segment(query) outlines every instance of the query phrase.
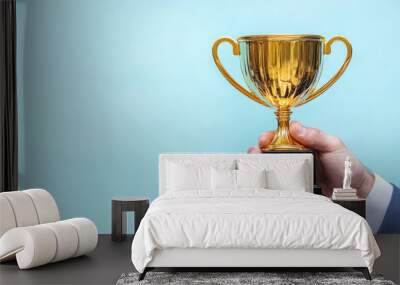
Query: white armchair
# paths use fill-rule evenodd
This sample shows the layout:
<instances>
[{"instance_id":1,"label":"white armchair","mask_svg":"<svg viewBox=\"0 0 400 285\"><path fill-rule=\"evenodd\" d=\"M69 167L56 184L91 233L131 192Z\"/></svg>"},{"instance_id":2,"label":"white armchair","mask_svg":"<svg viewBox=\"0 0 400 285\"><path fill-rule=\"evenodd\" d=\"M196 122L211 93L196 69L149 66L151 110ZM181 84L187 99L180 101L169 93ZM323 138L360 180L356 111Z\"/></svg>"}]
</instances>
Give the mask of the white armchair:
<instances>
[{"instance_id":1,"label":"white armchair","mask_svg":"<svg viewBox=\"0 0 400 285\"><path fill-rule=\"evenodd\" d=\"M18 265L20 269L26 269L83 255L95 249L98 237L96 225L90 220L85 218L77 218L61 221L60 220L58 208L51 194L45 190L41 189L29 189L31 190L7 192L0 193L0 262L16 258Z\"/></svg>"}]
</instances>

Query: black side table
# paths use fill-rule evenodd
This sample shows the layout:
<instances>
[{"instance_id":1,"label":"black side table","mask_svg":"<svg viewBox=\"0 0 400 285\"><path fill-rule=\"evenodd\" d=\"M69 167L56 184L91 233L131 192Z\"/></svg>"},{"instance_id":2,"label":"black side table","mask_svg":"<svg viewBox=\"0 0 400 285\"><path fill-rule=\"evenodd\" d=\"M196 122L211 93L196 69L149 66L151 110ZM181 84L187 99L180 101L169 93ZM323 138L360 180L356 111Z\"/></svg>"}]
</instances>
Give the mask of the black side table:
<instances>
[{"instance_id":1,"label":"black side table","mask_svg":"<svg viewBox=\"0 0 400 285\"><path fill-rule=\"evenodd\" d=\"M134 232L136 233L140 223L146 212L149 206L149 199L142 197L113 197L112 200L112 241L121 241L126 239L126 229L127 225L126 212L133 211L135 214Z\"/></svg>"},{"instance_id":2,"label":"black side table","mask_svg":"<svg viewBox=\"0 0 400 285\"><path fill-rule=\"evenodd\" d=\"M366 200L364 199L341 200L339 199L332 199L333 202L342 206L343 207L356 213L362 217L365 218L366 216Z\"/></svg>"}]
</instances>

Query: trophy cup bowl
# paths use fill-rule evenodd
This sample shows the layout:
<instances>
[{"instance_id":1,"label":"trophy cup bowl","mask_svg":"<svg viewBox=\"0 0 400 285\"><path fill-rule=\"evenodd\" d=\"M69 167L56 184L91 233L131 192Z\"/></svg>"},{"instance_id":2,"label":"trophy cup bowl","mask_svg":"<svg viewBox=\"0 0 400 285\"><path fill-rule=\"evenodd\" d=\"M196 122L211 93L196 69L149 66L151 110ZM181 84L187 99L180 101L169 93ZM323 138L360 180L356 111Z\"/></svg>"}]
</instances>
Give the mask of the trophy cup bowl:
<instances>
[{"instance_id":1,"label":"trophy cup bowl","mask_svg":"<svg viewBox=\"0 0 400 285\"><path fill-rule=\"evenodd\" d=\"M291 108L300 106L314 99L323 93L337 81L346 69L351 59L352 53L352 47L348 40L341 36L336 36L327 41L322 36L316 35L257 35L239 37L236 41L230 38L224 37L217 40L212 47L212 52L215 63L222 74L236 89L252 100L264 106L276 109L275 113L278 125L273 142L262 152L277 151L296 151L306 149L291 137L289 131ZM317 90L316 88L322 69L323 56L331 53L331 44L336 41L344 42L347 50L347 54L344 62L335 75ZM239 84L233 78L225 69L218 58L218 46L224 42L231 44L233 49L233 54L240 57L241 70L245 81L250 91Z\"/></svg>"}]
</instances>

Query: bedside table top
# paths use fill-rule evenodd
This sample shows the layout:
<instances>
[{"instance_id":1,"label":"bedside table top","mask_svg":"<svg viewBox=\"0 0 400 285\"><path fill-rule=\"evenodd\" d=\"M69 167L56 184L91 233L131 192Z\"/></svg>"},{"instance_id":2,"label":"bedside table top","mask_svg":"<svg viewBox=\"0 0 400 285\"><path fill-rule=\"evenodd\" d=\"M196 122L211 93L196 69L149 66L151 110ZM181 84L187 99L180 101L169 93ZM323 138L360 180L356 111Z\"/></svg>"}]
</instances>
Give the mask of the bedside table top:
<instances>
[{"instance_id":1,"label":"bedside table top","mask_svg":"<svg viewBox=\"0 0 400 285\"><path fill-rule=\"evenodd\" d=\"M366 199L362 198L351 198L347 199L330 199L335 202L336 201L366 201Z\"/></svg>"},{"instance_id":2,"label":"bedside table top","mask_svg":"<svg viewBox=\"0 0 400 285\"><path fill-rule=\"evenodd\" d=\"M129 202L134 201L147 201L150 199L146 197L132 196L122 196L120 197L112 197L112 201L114 201Z\"/></svg>"}]
</instances>

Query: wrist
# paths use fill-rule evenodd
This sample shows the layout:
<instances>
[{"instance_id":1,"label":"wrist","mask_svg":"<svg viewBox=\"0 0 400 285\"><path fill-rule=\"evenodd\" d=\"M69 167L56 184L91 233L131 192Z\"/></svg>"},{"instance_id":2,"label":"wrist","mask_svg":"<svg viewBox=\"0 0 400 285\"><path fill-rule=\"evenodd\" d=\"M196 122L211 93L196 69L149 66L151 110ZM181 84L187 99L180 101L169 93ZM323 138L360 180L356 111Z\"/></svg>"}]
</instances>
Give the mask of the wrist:
<instances>
[{"instance_id":1,"label":"wrist","mask_svg":"<svg viewBox=\"0 0 400 285\"><path fill-rule=\"evenodd\" d=\"M360 184L358 191L358 196L361 198L366 198L368 195L370 191L371 191L375 181L375 175L365 168L363 178Z\"/></svg>"}]
</instances>

